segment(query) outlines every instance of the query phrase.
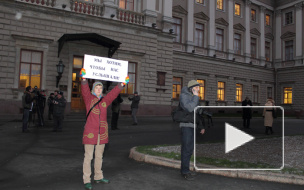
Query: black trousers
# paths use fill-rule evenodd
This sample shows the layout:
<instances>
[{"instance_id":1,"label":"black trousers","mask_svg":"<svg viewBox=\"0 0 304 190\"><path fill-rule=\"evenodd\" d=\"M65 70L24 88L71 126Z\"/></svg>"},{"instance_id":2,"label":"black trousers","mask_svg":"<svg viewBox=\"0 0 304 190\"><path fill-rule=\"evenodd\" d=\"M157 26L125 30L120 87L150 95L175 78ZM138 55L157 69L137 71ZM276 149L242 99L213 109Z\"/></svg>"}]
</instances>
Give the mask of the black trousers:
<instances>
[{"instance_id":1,"label":"black trousers","mask_svg":"<svg viewBox=\"0 0 304 190\"><path fill-rule=\"evenodd\" d=\"M56 130L62 130L62 126L64 118L64 116L54 116L53 118L54 126L54 130L58 131Z\"/></svg>"},{"instance_id":2,"label":"black trousers","mask_svg":"<svg viewBox=\"0 0 304 190\"><path fill-rule=\"evenodd\" d=\"M111 128L112 129L117 129L118 122L119 116L119 112L112 112Z\"/></svg>"},{"instance_id":3,"label":"black trousers","mask_svg":"<svg viewBox=\"0 0 304 190\"><path fill-rule=\"evenodd\" d=\"M250 126L250 118L243 118L243 127L245 128L249 128Z\"/></svg>"}]
</instances>

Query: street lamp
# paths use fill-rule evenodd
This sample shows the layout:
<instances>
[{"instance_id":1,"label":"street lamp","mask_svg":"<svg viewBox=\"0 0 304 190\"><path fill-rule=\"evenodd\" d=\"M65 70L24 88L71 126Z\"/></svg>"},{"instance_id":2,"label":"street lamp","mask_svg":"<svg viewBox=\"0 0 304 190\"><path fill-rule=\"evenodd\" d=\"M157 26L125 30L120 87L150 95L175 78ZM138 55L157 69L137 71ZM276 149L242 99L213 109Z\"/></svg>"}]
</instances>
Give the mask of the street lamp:
<instances>
[{"instance_id":1,"label":"street lamp","mask_svg":"<svg viewBox=\"0 0 304 190\"><path fill-rule=\"evenodd\" d=\"M56 76L56 86L58 89L58 85L60 80L62 76L63 71L65 66L64 65L62 62L61 58L59 62L57 65L56 64L58 76Z\"/></svg>"}]
</instances>

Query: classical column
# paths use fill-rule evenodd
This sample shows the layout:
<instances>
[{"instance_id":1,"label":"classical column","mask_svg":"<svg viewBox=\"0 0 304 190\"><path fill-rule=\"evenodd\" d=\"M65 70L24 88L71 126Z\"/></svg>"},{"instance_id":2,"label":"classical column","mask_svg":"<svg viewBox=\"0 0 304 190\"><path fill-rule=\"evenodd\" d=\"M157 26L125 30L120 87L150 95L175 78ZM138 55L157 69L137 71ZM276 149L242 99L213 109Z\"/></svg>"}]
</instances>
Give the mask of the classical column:
<instances>
[{"instance_id":1,"label":"classical column","mask_svg":"<svg viewBox=\"0 0 304 190\"><path fill-rule=\"evenodd\" d=\"M163 26L163 32L169 32L170 29L172 29L173 18L172 17L172 9L173 5L172 0L163 0L162 3L162 7L163 7L162 11L163 17L162 16Z\"/></svg>"},{"instance_id":2,"label":"classical column","mask_svg":"<svg viewBox=\"0 0 304 190\"><path fill-rule=\"evenodd\" d=\"M251 53L250 48L251 42L250 38L251 40L250 33L250 8L251 2L250 0L246 0L245 3L245 29L246 27L245 34L245 53L244 51L245 58L245 62L248 63L250 62Z\"/></svg>"},{"instance_id":3,"label":"classical column","mask_svg":"<svg viewBox=\"0 0 304 190\"><path fill-rule=\"evenodd\" d=\"M261 32L260 39L260 44L259 42L260 48L259 48L260 50L260 65L264 66L265 64L265 59L266 61L265 56L265 12L266 8L263 6L261 6L260 9L260 34Z\"/></svg>"},{"instance_id":4,"label":"classical column","mask_svg":"<svg viewBox=\"0 0 304 190\"><path fill-rule=\"evenodd\" d=\"M228 29L228 59L231 60L233 59L234 49L234 45L233 47L234 41L234 32L233 28L234 22L233 24L234 12L234 6L233 6L234 4L233 0L228 0L228 24L229 22Z\"/></svg>"},{"instance_id":5,"label":"classical column","mask_svg":"<svg viewBox=\"0 0 304 190\"><path fill-rule=\"evenodd\" d=\"M104 12L103 17L108 18L116 19L117 18L117 14L116 16L117 12L118 6L119 5L115 4L115 0L103 0L104 8ZM114 14L114 18L113 16Z\"/></svg>"},{"instance_id":6,"label":"classical column","mask_svg":"<svg viewBox=\"0 0 304 190\"><path fill-rule=\"evenodd\" d=\"M187 18L187 27L186 32L187 30L186 37L186 51L191 53L194 48L194 1L192 0L188 0L187 3L187 13L188 11Z\"/></svg>"},{"instance_id":7,"label":"classical column","mask_svg":"<svg viewBox=\"0 0 304 190\"><path fill-rule=\"evenodd\" d=\"M156 0L143 0L143 12L145 15L145 25L151 27L152 27L152 24L156 24L157 14L156 9L155 11L156 4ZM171 8L172 10L172 7Z\"/></svg>"},{"instance_id":8,"label":"classical column","mask_svg":"<svg viewBox=\"0 0 304 190\"><path fill-rule=\"evenodd\" d=\"M296 41L295 56L296 64L299 65L299 64L302 65L303 63L303 57L304 59L303 50L303 30L302 32L303 24L303 6L302 2L295 5L296 10L295 17L296 15L295 21L296 19Z\"/></svg>"},{"instance_id":9,"label":"classical column","mask_svg":"<svg viewBox=\"0 0 304 190\"><path fill-rule=\"evenodd\" d=\"M275 49L275 62L280 62L282 61L282 57L281 55L282 49L281 44L282 46L281 37L282 30L281 15L281 10L279 9L280 10L276 10L275 13L276 26L275 27L275 45L273 46Z\"/></svg>"},{"instance_id":10,"label":"classical column","mask_svg":"<svg viewBox=\"0 0 304 190\"><path fill-rule=\"evenodd\" d=\"M209 1L209 14L208 31L209 36L208 41L208 54L209 56L213 56L215 53L215 11L216 13L215 5L215 1L211 0L213 1Z\"/></svg>"}]
</instances>

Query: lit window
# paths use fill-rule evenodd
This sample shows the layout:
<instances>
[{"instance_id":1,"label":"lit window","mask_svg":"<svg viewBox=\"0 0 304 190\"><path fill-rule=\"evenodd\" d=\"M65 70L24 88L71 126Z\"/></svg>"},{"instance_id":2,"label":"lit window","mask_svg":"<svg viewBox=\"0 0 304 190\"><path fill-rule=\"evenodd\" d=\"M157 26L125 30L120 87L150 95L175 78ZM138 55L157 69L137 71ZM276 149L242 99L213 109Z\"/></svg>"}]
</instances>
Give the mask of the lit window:
<instances>
[{"instance_id":1,"label":"lit window","mask_svg":"<svg viewBox=\"0 0 304 190\"><path fill-rule=\"evenodd\" d=\"M265 42L265 55L266 61L270 61L270 42Z\"/></svg>"},{"instance_id":2,"label":"lit window","mask_svg":"<svg viewBox=\"0 0 304 190\"><path fill-rule=\"evenodd\" d=\"M242 93L243 87L243 85L241 84L236 84L236 102L242 102L242 97L243 91Z\"/></svg>"},{"instance_id":3,"label":"lit window","mask_svg":"<svg viewBox=\"0 0 304 190\"><path fill-rule=\"evenodd\" d=\"M293 16L292 12L289 12L285 14L285 24L287 25L288 24L292 24L293 22Z\"/></svg>"},{"instance_id":4,"label":"lit window","mask_svg":"<svg viewBox=\"0 0 304 190\"><path fill-rule=\"evenodd\" d=\"M223 101L226 99L224 98L225 92L225 83L223 82L218 82L217 98L218 101Z\"/></svg>"},{"instance_id":5,"label":"lit window","mask_svg":"<svg viewBox=\"0 0 304 190\"><path fill-rule=\"evenodd\" d=\"M36 85L39 89L41 85L42 56L43 56L42 52L29 50L21 50L21 54L20 73L19 77L20 77L19 83L19 87L24 88L28 86L32 86L34 88Z\"/></svg>"},{"instance_id":6,"label":"lit window","mask_svg":"<svg viewBox=\"0 0 304 190\"><path fill-rule=\"evenodd\" d=\"M291 41L285 41L285 59L286 61L293 60L293 40L289 40Z\"/></svg>"},{"instance_id":7,"label":"lit window","mask_svg":"<svg viewBox=\"0 0 304 190\"><path fill-rule=\"evenodd\" d=\"M251 38L251 56L252 58L256 58L257 54L256 56L257 48L256 50L257 47L256 42L256 38Z\"/></svg>"},{"instance_id":8,"label":"lit window","mask_svg":"<svg viewBox=\"0 0 304 190\"><path fill-rule=\"evenodd\" d=\"M292 88L291 87L288 87L284 88L284 104L292 104Z\"/></svg>"},{"instance_id":9,"label":"lit window","mask_svg":"<svg viewBox=\"0 0 304 190\"><path fill-rule=\"evenodd\" d=\"M223 43L224 33L223 29L218 29L217 27L216 32L216 50L223 51Z\"/></svg>"},{"instance_id":10,"label":"lit window","mask_svg":"<svg viewBox=\"0 0 304 190\"><path fill-rule=\"evenodd\" d=\"M200 4L204 4L204 0L196 0L196 2Z\"/></svg>"},{"instance_id":11,"label":"lit window","mask_svg":"<svg viewBox=\"0 0 304 190\"><path fill-rule=\"evenodd\" d=\"M240 16L241 14L241 5L237 3L235 3L235 15Z\"/></svg>"},{"instance_id":12,"label":"lit window","mask_svg":"<svg viewBox=\"0 0 304 190\"><path fill-rule=\"evenodd\" d=\"M239 34L234 34L234 53L237 54L241 54L241 35Z\"/></svg>"},{"instance_id":13,"label":"lit window","mask_svg":"<svg viewBox=\"0 0 304 190\"><path fill-rule=\"evenodd\" d=\"M252 9L251 10L251 21L254 21L255 23L256 19L256 10Z\"/></svg>"},{"instance_id":14,"label":"lit window","mask_svg":"<svg viewBox=\"0 0 304 190\"><path fill-rule=\"evenodd\" d=\"M128 69L129 83L126 84L124 88L121 92L123 94L134 94L134 93L136 90L136 70L137 64L133 62L129 62L128 65Z\"/></svg>"},{"instance_id":15,"label":"lit window","mask_svg":"<svg viewBox=\"0 0 304 190\"><path fill-rule=\"evenodd\" d=\"M174 99L178 99L180 95L182 86L182 78L180 77L173 77L173 83L172 98Z\"/></svg>"},{"instance_id":16,"label":"lit window","mask_svg":"<svg viewBox=\"0 0 304 190\"><path fill-rule=\"evenodd\" d=\"M266 14L265 18L266 26L270 26L270 15Z\"/></svg>"},{"instance_id":17,"label":"lit window","mask_svg":"<svg viewBox=\"0 0 304 190\"><path fill-rule=\"evenodd\" d=\"M257 85L253 85L252 91L253 89L252 93L253 95L253 100L252 98L253 102L258 103L258 94L259 94L258 90L258 86Z\"/></svg>"},{"instance_id":18,"label":"lit window","mask_svg":"<svg viewBox=\"0 0 304 190\"><path fill-rule=\"evenodd\" d=\"M203 47L204 41L204 25L202 24L196 23L195 26L195 46L202 47Z\"/></svg>"},{"instance_id":19,"label":"lit window","mask_svg":"<svg viewBox=\"0 0 304 190\"><path fill-rule=\"evenodd\" d=\"M133 11L134 9L134 0L120 0L119 3L119 8Z\"/></svg>"},{"instance_id":20,"label":"lit window","mask_svg":"<svg viewBox=\"0 0 304 190\"><path fill-rule=\"evenodd\" d=\"M217 9L222 10L223 10L223 0L217 0Z\"/></svg>"},{"instance_id":21,"label":"lit window","mask_svg":"<svg viewBox=\"0 0 304 190\"><path fill-rule=\"evenodd\" d=\"M181 38L182 34L181 36L182 24L182 20L179 18L173 17L174 22L173 25L173 30L176 35L175 39L174 37L174 42L181 43Z\"/></svg>"},{"instance_id":22,"label":"lit window","mask_svg":"<svg viewBox=\"0 0 304 190\"><path fill-rule=\"evenodd\" d=\"M196 81L200 84L199 99L201 100L205 100L205 80L201 80L199 79Z\"/></svg>"}]
</instances>

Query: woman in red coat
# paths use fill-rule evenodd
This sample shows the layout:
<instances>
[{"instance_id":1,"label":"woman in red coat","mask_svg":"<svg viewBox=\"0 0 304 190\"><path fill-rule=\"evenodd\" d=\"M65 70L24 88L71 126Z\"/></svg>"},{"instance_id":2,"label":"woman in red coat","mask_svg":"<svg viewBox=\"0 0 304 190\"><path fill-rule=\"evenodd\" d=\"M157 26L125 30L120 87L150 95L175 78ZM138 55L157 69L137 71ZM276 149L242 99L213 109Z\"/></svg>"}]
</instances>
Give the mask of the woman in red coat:
<instances>
[{"instance_id":1,"label":"woman in red coat","mask_svg":"<svg viewBox=\"0 0 304 190\"><path fill-rule=\"evenodd\" d=\"M102 98L99 104L94 107L91 112L86 122L84 131L83 136L83 142L85 150L84 160L83 165L83 180L85 185L85 189L92 190L91 179L91 161L93 157L94 149L95 149L94 175L94 183L109 183L109 181L103 177L102 166L102 157L104 150L105 144L108 143L108 133L107 112L107 108L118 95L123 88L123 83L118 84L115 88L110 91L107 95L103 97L102 90L103 92L103 84L100 82L94 82L91 93L89 87L87 80L83 79L81 84L81 88L82 94L86 107L86 113L88 113L92 106L96 103Z\"/></svg>"}]
</instances>

